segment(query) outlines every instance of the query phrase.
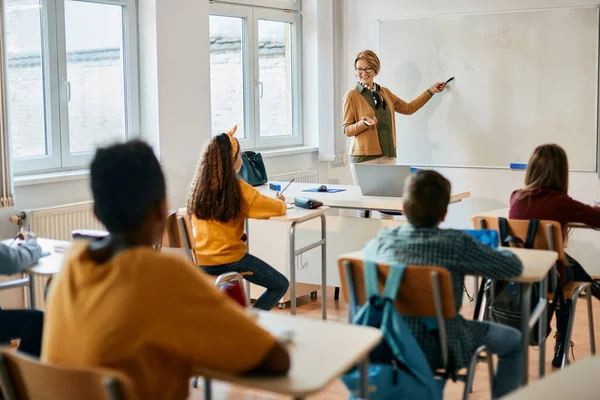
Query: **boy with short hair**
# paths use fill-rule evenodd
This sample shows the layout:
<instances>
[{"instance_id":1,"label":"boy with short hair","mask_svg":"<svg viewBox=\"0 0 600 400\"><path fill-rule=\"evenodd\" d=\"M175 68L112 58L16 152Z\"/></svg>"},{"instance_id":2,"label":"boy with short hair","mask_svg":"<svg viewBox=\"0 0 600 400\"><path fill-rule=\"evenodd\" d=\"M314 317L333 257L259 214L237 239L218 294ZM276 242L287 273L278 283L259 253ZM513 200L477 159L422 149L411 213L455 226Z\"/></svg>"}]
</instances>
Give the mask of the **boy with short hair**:
<instances>
[{"instance_id":1,"label":"boy with short hair","mask_svg":"<svg viewBox=\"0 0 600 400\"><path fill-rule=\"evenodd\" d=\"M407 179L403 200L403 208L409 224L381 231L376 239L371 240L364 249L365 257L387 263L402 263L408 265L433 265L448 268L452 277L454 298L457 311L461 309L465 274L480 275L496 279L502 279L520 275L522 271L521 261L509 251L493 249L483 245L463 231L439 228L440 223L444 221L449 203L451 190L450 182L436 171L420 170ZM477 348L485 343L499 358L494 381L494 398L500 397L517 388L521 378L522 345L520 332L514 328L486 321L465 320L459 313L456 318L446 322L449 349L456 370L466 367ZM432 366L437 366L440 353L437 335L430 334L420 318L411 317L405 319Z\"/></svg>"},{"instance_id":2,"label":"boy with short hair","mask_svg":"<svg viewBox=\"0 0 600 400\"><path fill-rule=\"evenodd\" d=\"M66 260L62 271L50 289L44 333L42 355L43 361L74 366L100 366L120 370L132 379L139 399L185 399L188 395L189 380L196 365L231 373L258 371L283 374L289 369L289 356L286 349L271 335L250 319L240 307L218 291L198 268L181 259L156 252L151 246L160 238L167 214L165 180L159 163L150 147L138 140L97 150L91 165L91 185L95 203L95 213L111 234L101 241L76 245Z\"/></svg>"}]
</instances>

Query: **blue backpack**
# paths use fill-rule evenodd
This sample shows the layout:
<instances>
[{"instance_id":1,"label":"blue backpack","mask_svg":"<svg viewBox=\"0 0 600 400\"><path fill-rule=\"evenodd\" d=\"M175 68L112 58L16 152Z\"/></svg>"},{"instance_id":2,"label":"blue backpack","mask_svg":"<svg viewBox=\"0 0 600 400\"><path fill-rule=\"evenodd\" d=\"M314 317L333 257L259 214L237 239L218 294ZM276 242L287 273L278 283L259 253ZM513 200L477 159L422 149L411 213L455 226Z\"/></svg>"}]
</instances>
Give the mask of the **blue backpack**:
<instances>
[{"instance_id":1,"label":"blue backpack","mask_svg":"<svg viewBox=\"0 0 600 400\"><path fill-rule=\"evenodd\" d=\"M369 398L373 400L393 400L412 399L429 400L442 399L445 380L436 379L426 357L411 331L394 305L406 265L391 265L386 282L383 297L379 293L376 262L364 260L364 267L367 301L353 319L352 324L378 328L382 331L383 341L369 353ZM359 369L355 367L340 378L351 393L350 400L359 399L360 374ZM356 311L356 300L351 294L351 309ZM354 293L353 284L349 278L350 293Z\"/></svg>"}]
</instances>

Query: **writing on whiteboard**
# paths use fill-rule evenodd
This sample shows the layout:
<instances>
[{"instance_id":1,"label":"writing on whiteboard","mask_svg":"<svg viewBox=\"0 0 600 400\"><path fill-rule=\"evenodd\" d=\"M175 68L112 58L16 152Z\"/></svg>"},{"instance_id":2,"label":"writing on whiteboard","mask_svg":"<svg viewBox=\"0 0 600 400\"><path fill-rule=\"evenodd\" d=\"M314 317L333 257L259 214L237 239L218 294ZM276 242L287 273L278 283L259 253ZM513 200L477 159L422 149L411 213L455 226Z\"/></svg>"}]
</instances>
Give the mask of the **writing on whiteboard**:
<instances>
[{"instance_id":1,"label":"writing on whiteboard","mask_svg":"<svg viewBox=\"0 0 600 400\"><path fill-rule=\"evenodd\" d=\"M512 42L513 38L509 36L508 32L504 29L496 31L484 33L483 37L487 48L505 48L509 46Z\"/></svg>"},{"instance_id":2,"label":"writing on whiteboard","mask_svg":"<svg viewBox=\"0 0 600 400\"><path fill-rule=\"evenodd\" d=\"M442 61L443 55L449 56L459 62L463 66L464 70L470 71L474 72L475 70L473 66L469 63L463 59L454 54L442 46L437 43L433 43L436 50L436 57L437 61L438 73L445 72L445 67Z\"/></svg>"}]
</instances>

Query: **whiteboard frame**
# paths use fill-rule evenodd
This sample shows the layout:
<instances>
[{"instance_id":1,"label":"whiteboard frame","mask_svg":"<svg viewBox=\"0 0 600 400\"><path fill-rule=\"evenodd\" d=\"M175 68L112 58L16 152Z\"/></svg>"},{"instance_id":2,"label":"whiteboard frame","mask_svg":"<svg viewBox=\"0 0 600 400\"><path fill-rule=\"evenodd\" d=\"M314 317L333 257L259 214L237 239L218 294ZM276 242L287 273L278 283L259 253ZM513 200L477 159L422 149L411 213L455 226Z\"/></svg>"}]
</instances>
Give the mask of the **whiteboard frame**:
<instances>
[{"instance_id":1,"label":"whiteboard frame","mask_svg":"<svg viewBox=\"0 0 600 400\"><path fill-rule=\"evenodd\" d=\"M600 74L600 4L595 5L581 6L552 7L525 9L517 9L499 10L484 12L479 11L473 12L451 13L425 14L410 16L383 18L378 19L378 54L381 54L381 25L385 22L404 20L409 20L451 16L476 15L487 15L526 12L566 10L596 9L598 26L596 50L596 67L597 73L596 102L595 112L596 114L596 165L593 171L588 170L570 169L568 172L595 173L600 180ZM490 166L458 165L430 164L411 164L411 166L418 167L449 168L466 169L510 170L510 167Z\"/></svg>"}]
</instances>

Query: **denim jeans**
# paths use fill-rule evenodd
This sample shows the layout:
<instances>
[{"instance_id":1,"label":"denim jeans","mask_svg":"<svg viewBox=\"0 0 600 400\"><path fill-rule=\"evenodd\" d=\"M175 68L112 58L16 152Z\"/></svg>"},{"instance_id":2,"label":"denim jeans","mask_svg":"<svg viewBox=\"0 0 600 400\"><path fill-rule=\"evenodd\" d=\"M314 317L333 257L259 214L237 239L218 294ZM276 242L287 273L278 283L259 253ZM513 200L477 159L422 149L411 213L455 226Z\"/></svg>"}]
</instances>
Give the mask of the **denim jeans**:
<instances>
[{"instance_id":1,"label":"denim jeans","mask_svg":"<svg viewBox=\"0 0 600 400\"><path fill-rule=\"evenodd\" d=\"M247 272L252 272L252 275L246 275L243 277L250 282L263 287L267 289L257 300L254 305L254 308L268 311L272 309L286 293L289 286L289 282L286 277L262 260L248 253L240 260L233 263L215 266L201 266L205 272L211 275L219 275L228 272L236 272L240 273Z\"/></svg>"},{"instance_id":2,"label":"denim jeans","mask_svg":"<svg viewBox=\"0 0 600 400\"><path fill-rule=\"evenodd\" d=\"M522 339L520 331L509 326L487 321L481 322L489 325L489 330L483 343L488 346L492 353L498 355L498 361L494 378L493 398L496 399L505 395L518 388L521 382L522 358Z\"/></svg>"},{"instance_id":3,"label":"denim jeans","mask_svg":"<svg viewBox=\"0 0 600 400\"><path fill-rule=\"evenodd\" d=\"M4 310L0 309L0 344L7 344L13 339L20 339L19 350L37 358L40 357L42 337L44 314L42 311L34 310Z\"/></svg>"}]
</instances>

